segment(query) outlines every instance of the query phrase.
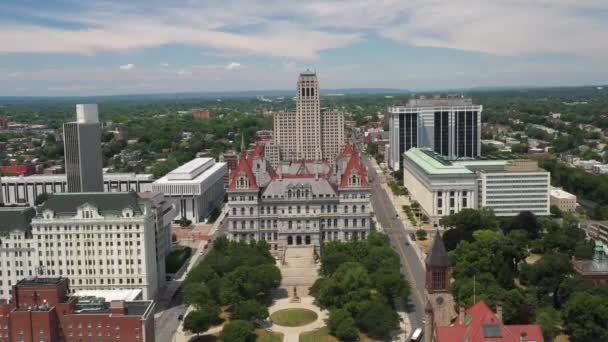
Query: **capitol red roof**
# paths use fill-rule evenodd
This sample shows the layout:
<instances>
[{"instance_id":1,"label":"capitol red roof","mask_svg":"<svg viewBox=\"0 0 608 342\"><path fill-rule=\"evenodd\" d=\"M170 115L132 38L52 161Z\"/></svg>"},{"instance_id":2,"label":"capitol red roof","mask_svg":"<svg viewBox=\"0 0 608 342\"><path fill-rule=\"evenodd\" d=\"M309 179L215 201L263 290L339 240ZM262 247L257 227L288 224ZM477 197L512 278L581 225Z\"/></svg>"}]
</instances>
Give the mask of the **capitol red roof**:
<instances>
[{"instance_id":1,"label":"capitol red roof","mask_svg":"<svg viewBox=\"0 0 608 342\"><path fill-rule=\"evenodd\" d=\"M348 187L349 182L348 181L352 171L356 171L356 172L361 178L361 186L365 187L369 186L366 169L362 164L360 159L358 153L353 151L352 156L349 161L341 177L340 187ZM345 151L347 150L345 147Z\"/></svg>"},{"instance_id":2,"label":"capitol red roof","mask_svg":"<svg viewBox=\"0 0 608 342\"><path fill-rule=\"evenodd\" d=\"M351 156L356 153L353 148L351 144L347 144L343 147L345 148L339 153L338 158L345 156Z\"/></svg>"},{"instance_id":3,"label":"capitol red roof","mask_svg":"<svg viewBox=\"0 0 608 342\"><path fill-rule=\"evenodd\" d=\"M229 185L229 189L237 189L237 180L240 175L244 173L248 180L250 189L257 189L256 179L252 171L251 166L244 154L242 154L238 164L236 168L232 172L230 181Z\"/></svg>"},{"instance_id":4,"label":"capitol red roof","mask_svg":"<svg viewBox=\"0 0 608 342\"><path fill-rule=\"evenodd\" d=\"M463 323L458 321L452 326L436 327L436 342L460 342L464 341L475 342L544 342L540 326L536 324L524 325L504 325L482 299L465 311L465 318Z\"/></svg>"}]
</instances>

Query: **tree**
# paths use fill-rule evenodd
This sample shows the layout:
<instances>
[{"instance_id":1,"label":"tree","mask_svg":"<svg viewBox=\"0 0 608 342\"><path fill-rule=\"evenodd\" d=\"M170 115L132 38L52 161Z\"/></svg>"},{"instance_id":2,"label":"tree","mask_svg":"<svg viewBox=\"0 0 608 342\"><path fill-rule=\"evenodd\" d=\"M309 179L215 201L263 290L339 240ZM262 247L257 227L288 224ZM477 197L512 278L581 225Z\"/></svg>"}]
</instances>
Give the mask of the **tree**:
<instances>
[{"instance_id":1,"label":"tree","mask_svg":"<svg viewBox=\"0 0 608 342\"><path fill-rule=\"evenodd\" d=\"M539 296L550 295L556 300L555 295L557 292L562 281L562 280L574 273L568 256L563 254L547 254L540 259L537 263L532 265L527 264L523 264L520 274L521 283L537 286Z\"/></svg>"},{"instance_id":2,"label":"tree","mask_svg":"<svg viewBox=\"0 0 608 342\"><path fill-rule=\"evenodd\" d=\"M398 327L399 323L398 316L394 310L385 302L377 297L373 299L364 301L358 304L358 311L355 320L359 328L373 338L383 339L389 336L390 332Z\"/></svg>"},{"instance_id":3,"label":"tree","mask_svg":"<svg viewBox=\"0 0 608 342\"><path fill-rule=\"evenodd\" d=\"M462 210L457 213L446 216L440 219L440 225L451 228L443 236L445 246L447 250L451 250L455 248L460 241L472 241L473 232L482 229L494 230L498 229L498 221L492 211L488 209L471 209L467 208Z\"/></svg>"},{"instance_id":4,"label":"tree","mask_svg":"<svg viewBox=\"0 0 608 342\"><path fill-rule=\"evenodd\" d=\"M358 330L355 324L355 322L351 315L347 310L341 309L331 309L330 312L329 318L327 321L327 325L330 331L330 333L338 338L342 341L356 340L358 336Z\"/></svg>"},{"instance_id":5,"label":"tree","mask_svg":"<svg viewBox=\"0 0 608 342\"><path fill-rule=\"evenodd\" d=\"M543 335L546 340L553 340L553 338L559 334L561 322L560 312L551 306L547 306L538 309L536 313L536 321L541 327Z\"/></svg>"},{"instance_id":6,"label":"tree","mask_svg":"<svg viewBox=\"0 0 608 342\"><path fill-rule=\"evenodd\" d=\"M220 340L227 342L253 342L256 340L255 329L254 325L250 322L242 320L234 320L224 325L224 326L220 335Z\"/></svg>"},{"instance_id":7,"label":"tree","mask_svg":"<svg viewBox=\"0 0 608 342\"><path fill-rule=\"evenodd\" d=\"M519 229L526 230L529 234L530 238L534 239L538 237L541 233L542 229L536 217L532 212L528 211L521 211L517 216L513 217L509 225L505 226L505 233L515 229Z\"/></svg>"},{"instance_id":8,"label":"tree","mask_svg":"<svg viewBox=\"0 0 608 342\"><path fill-rule=\"evenodd\" d=\"M523 143L519 143L521 144L514 144L511 146L511 150L513 153L522 154L528 153L528 145Z\"/></svg>"},{"instance_id":9,"label":"tree","mask_svg":"<svg viewBox=\"0 0 608 342\"><path fill-rule=\"evenodd\" d=\"M233 318L243 320L253 321L258 320L262 320L266 319L269 315L268 308L257 301L253 299L242 301L236 304Z\"/></svg>"},{"instance_id":10,"label":"tree","mask_svg":"<svg viewBox=\"0 0 608 342\"><path fill-rule=\"evenodd\" d=\"M418 229L417 231L416 229L416 236L418 240L426 240L427 238L427 234L426 230L422 229Z\"/></svg>"},{"instance_id":11,"label":"tree","mask_svg":"<svg viewBox=\"0 0 608 342\"><path fill-rule=\"evenodd\" d=\"M178 222L181 227L189 227L192 223L193 222L185 217L182 217Z\"/></svg>"},{"instance_id":12,"label":"tree","mask_svg":"<svg viewBox=\"0 0 608 342\"><path fill-rule=\"evenodd\" d=\"M207 331L212 325L219 322L219 308L215 307L208 307L208 308L191 311L184 319L183 326L184 324L184 329L197 334Z\"/></svg>"},{"instance_id":13,"label":"tree","mask_svg":"<svg viewBox=\"0 0 608 342\"><path fill-rule=\"evenodd\" d=\"M562 212L560 208L556 205L551 205L550 208L550 212L553 217L560 218L562 217Z\"/></svg>"},{"instance_id":14,"label":"tree","mask_svg":"<svg viewBox=\"0 0 608 342\"><path fill-rule=\"evenodd\" d=\"M607 320L608 314L608 297L582 292L578 292L573 295L564 306L562 313L563 319L567 332L570 336L572 342L587 341L608 341L608 324Z\"/></svg>"}]
</instances>

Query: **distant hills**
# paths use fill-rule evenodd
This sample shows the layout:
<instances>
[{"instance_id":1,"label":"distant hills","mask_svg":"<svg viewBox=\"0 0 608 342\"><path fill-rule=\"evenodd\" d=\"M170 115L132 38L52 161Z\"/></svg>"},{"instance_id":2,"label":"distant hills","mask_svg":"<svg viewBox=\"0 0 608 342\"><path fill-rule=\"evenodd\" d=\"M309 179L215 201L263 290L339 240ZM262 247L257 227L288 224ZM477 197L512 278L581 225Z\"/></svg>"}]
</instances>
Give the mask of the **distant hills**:
<instances>
[{"instance_id":1,"label":"distant hills","mask_svg":"<svg viewBox=\"0 0 608 342\"><path fill-rule=\"evenodd\" d=\"M44 102L56 103L75 102L97 102L150 101L212 99L245 98L252 98L260 96L267 97L281 97L290 98L295 95L295 90L262 90L258 91L234 91L200 92L161 93L145 94L91 96L8 96L0 96L0 104L10 104ZM347 95L384 95L405 94L460 93L498 92L529 91L571 91L608 90L608 86L594 85L592 86L554 87L533 87L529 86L523 87L488 87L441 89L433 89L413 91L404 89L392 88L354 88L332 89L322 89L322 95L326 96Z\"/></svg>"}]
</instances>

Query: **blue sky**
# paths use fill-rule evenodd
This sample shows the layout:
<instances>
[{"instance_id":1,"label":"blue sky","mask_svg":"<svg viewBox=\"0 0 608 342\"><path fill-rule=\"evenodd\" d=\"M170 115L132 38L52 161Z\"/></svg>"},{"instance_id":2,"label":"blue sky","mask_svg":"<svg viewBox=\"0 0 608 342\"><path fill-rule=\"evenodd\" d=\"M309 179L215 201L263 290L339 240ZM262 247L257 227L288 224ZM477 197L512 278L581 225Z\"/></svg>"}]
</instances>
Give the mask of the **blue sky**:
<instances>
[{"instance_id":1,"label":"blue sky","mask_svg":"<svg viewBox=\"0 0 608 342\"><path fill-rule=\"evenodd\" d=\"M154 0L111 1L105 0L4 0L0 13L0 96L21 95L94 95L197 91L294 89L298 72L312 67L318 71L322 88L377 87L392 87L412 90L493 86L583 85L608 83L608 0L355 0L204 0L200 1Z\"/></svg>"}]
</instances>

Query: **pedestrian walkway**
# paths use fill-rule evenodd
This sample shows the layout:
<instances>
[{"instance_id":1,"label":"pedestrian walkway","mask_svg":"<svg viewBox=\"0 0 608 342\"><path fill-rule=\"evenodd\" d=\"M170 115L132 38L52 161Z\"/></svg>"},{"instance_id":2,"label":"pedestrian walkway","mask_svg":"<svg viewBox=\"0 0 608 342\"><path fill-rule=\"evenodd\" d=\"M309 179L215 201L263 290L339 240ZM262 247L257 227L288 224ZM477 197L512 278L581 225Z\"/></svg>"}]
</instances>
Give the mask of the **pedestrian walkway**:
<instances>
[{"instance_id":1,"label":"pedestrian walkway","mask_svg":"<svg viewBox=\"0 0 608 342\"><path fill-rule=\"evenodd\" d=\"M289 246L286 251L284 261L279 267L281 272L282 280L278 293L275 293L275 298L280 298L291 297L295 288L299 297L303 297L308 296L308 288L313 285L318 278L318 266L315 262L314 251L314 247L308 246Z\"/></svg>"}]
</instances>

